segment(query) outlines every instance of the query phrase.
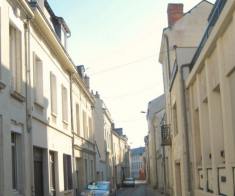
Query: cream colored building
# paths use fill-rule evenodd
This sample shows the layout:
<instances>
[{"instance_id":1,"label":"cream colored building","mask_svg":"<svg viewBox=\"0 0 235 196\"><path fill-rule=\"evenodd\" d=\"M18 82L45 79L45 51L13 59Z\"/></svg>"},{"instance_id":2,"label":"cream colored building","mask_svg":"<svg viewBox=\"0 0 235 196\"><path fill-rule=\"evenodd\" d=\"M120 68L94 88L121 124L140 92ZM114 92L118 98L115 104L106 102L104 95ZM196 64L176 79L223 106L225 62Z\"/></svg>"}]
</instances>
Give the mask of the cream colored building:
<instances>
[{"instance_id":1,"label":"cream colored building","mask_svg":"<svg viewBox=\"0 0 235 196\"><path fill-rule=\"evenodd\" d=\"M95 134L94 123L93 111L94 105L94 99L91 93L89 93L89 78L85 75L84 71L84 67L82 65L77 67L77 72L71 75L72 97L72 104L71 111L73 115L72 119L73 125L73 133L74 167L74 187L77 193L78 193L89 183L95 180L95 172L96 174L95 163L96 159L95 156L95 147L94 132Z\"/></svg>"},{"instance_id":2,"label":"cream colored building","mask_svg":"<svg viewBox=\"0 0 235 196\"><path fill-rule=\"evenodd\" d=\"M171 191L170 195L184 196L192 193L192 189L193 179L191 170L192 154L191 141L189 140L191 136L188 130L188 126L186 114L187 114L185 104L184 90L182 81L187 75L187 70L182 71L184 65L190 63L197 47L206 29L207 24L207 20L213 5L207 1L201 1L188 12L184 13L182 4L168 4L168 27L163 30L161 46L159 57L159 60L163 67L164 88L166 99L166 125L171 131L172 144L170 151L172 170L169 174L173 181L169 184Z\"/></svg>"},{"instance_id":3,"label":"cream colored building","mask_svg":"<svg viewBox=\"0 0 235 196\"><path fill-rule=\"evenodd\" d=\"M130 148L128 144L128 140L126 136L122 134L124 133L123 132L122 128L115 129L115 127L112 131L112 147L113 167L113 178L114 176L113 182L117 185L115 186L120 187L122 182L125 177L129 177L130 175Z\"/></svg>"},{"instance_id":4,"label":"cream colored building","mask_svg":"<svg viewBox=\"0 0 235 196\"><path fill-rule=\"evenodd\" d=\"M171 140L169 139L168 143L164 143L162 140L162 127L165 123L166 116L165 109L165 96L164 94L149 102L148 105L147 119L148 125L148 139L149 161L149 181L152 187L169 193L173 182L169 175L172 171L170 151Z\"/></svg>"},{"instance_id":5,"label":"cream colored building","mask_svg":"<svg viewBox=\"0 0 235 196\"><path fill-rule=\"evenodd\" d=\"M194 188L194 193L199 196L220 195L234 195L235 159L234 148L235 150L235 126L234 122L235 116L235 57L234 53L235 39L235 1L231 0L225 1L221 0L216 2L208 20L208 25L199 47L190 66L191 71L186 81L187 94L189 95L189 107L192 132L193 160Z\"/></svg>"},{"instance_id":6,"label":"cream colored building","mask_svg":"<svg viewBox=\"0 0 235 196\"><path fill-rule=\"evenodd\" d=\"M79 75L76 67L71 60L66 50L67 39L70 35L70 31L63 18L56 16L46 1L0 0L0 41L1 45L0 56L0 158L0 196L12 195L19 196L23 195L28 196L33 195L38 196L49 195L73 195L94 179L95 167L95 153L92 112L93 99L89 91L87 77Z\"/></svg>"},{"instance_id":7,"label":"cream colored building","mask_svg":"<svg viewBox=\"0 0 235 196\"><path fill-rule=\"evenodd\" d=\"M96 179L99 180L111 180L112 178L113 165L112 160L112 138L113 120L111 119L111 115L104 103L104 102L100 97L100 96L97 91L94 96L95 100L94 110L94 118L95 140L97 148L96 153Z\"/></svg>"}]
</instances>

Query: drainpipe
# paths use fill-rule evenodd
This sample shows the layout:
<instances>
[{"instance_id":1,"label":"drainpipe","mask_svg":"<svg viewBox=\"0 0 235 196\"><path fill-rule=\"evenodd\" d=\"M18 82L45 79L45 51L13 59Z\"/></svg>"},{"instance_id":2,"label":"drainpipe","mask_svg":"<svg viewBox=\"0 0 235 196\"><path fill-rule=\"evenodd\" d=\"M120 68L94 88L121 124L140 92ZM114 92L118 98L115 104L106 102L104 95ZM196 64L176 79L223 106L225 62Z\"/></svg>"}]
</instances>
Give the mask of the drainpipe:
<instances>
[{"instance_id":1,"label":"drainpipe","mask_svg":"<svg viewBox=\"0 0 235 196\"><path fill-rule=\"evenodd\" d=\"M185 82L184 77L184 68L187 68L187 66L190 70L190 64L183 64L185 65L181 65L180 70L180 78L181 82L180 89L181 93L180 91L181 96L182 94L181 98L183 113L184 128L185 140L185 145L187 166L187 170L188 176L187 174L188 182L188 189L189 195L193 195L192 186L192 178L191 169L190 158L189 133L189 129L187 113L186 98Z\"/></svg>"},{"instance_id":2,"label":"drainpipe","mask_svg":"<svg viewBox=\"0 0 235 196\"><path fill-rule=\"evenodd\" d=\"M73 162L72 163L72 167L73 175L72 175L74 179L73 180L74 193L78 194L77 193L76 191L78 190L74 187L76 187L75 184L75 183L77 179L75 180L76 175L75 168L76 168L75 165L76 162L75 161L74 144L74 126L73 111L73 103L72 88L72 83L73 75L76 73L71 73L69 74L70 86L70 105L71 119L71 123L72 139L72 158ZM78 182L77 183L78 185Z\"/></svg>"},{"instance_id":3,"label":"drainpipe","mask_svg":"<svg viewBox=\"0 0 235 196\"><path fill-rule=\"evenodd\" d=\"M158 189L159 188L158 175L157 160L157 154L156 147L157 149L156 140L156 134L157 128L156 130L157 126L156 128L155 126L152 122L153 128L153 135L154 139L153 137L154 147L154 152L155 158L156 166L155 170L156 168L156 182L155 187ZM156 114L155 112L154 114Z\"/></svg>"},{"instance_id":4,"label":"drainpipe","mask_svg":"<svg viewBox=\"0 0 235 196\"><path fill-rule=\"evenodd\" d=\"M31 187L31 192L32 196L36 195L35 194L34 185L34 167L33 148L33 143L32 124L32 102L31 91L32 93L31 78L30 59L30 27L29 29L31 18L27 18L25 22L24 23L24 36L25 42L24 40L25 50L25 58L26 82L25 86L26 92L26 126L27 132L29 135L28 141L29 143L29 151L30 171L30 180L31 184L30 189Z\"/></svg>"},{"instance_id":5,"label":"drainpipe","mask_svg":"<svg viewBox=\"0 0 235 196\"><path fill-rule=\"evenodd\" d=\"M167 50L167 61L168 75L168 79L170 82L170 56L169 51L170 53L169 43L169 39L167 34L164 34L165 40L166 40Z\"/></svg>"},{"instance_id":6,"label":"drainpipe","mask_svg":"<svg viewBox=\"0 0 235 196\"><path fill-rule=\"evenodd\" d=\"M169 39L168 35L164 33L164 37L166 41L167 49L167 61L168 77L168 82L170 82L170 75L171 77L170 68L170 54ZM166 188L167 190L166 183L166 178L167 178L165 170L166 167L165 162L165 146L163 146L163 159L164 175L164 193L165 195L167 191ZM167 88L169 95L169 100L170 104L169 107L171 111L171 92ZM166 94L165 92L166 106L166 115L168 111L167 110L167 106L168 102L166 98ZM169 117L167 114L166 119L167 122L167 117L169 121L171 118L170 119L170 114L169 112ZM169 83L168 86L169 88ZM169 179L169 176L168 177Z\"/></svg>"}]
</instances>

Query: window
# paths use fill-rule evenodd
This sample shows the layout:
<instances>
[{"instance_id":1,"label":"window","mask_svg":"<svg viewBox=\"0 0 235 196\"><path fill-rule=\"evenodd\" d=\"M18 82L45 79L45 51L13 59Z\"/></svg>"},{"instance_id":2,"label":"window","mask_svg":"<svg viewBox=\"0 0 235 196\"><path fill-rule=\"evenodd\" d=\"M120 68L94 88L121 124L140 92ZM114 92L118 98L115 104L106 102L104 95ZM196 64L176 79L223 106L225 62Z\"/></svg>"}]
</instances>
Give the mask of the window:
<instances>
[{"instance_id":1,"label":"window","mask_svg":"<svg viewBox=\"0 0 235 196\"><path fill-rule=\"evenodd\" d=\"M176 102L173 107L173 119L174 133L176 136L178 133L178 124L177 113L177 109Z\"/></svg>"},{"instance_id":2,"label":"window","mask_svg":"<svg viewBox=\"0 0 235 196\"><path fill-rule=\"evenodd\" d=\"M41 60L35 55L34 56L34 89L35 95L34 93L35 98L35 102L40 105L43 106L43 65Z\"/></svg>"},{"instance_id":3,"label":"window","mask_svg":"<svg viewBox=\"0 0 235 196\"><path fill-rule=\"evenodd\" d=\"M83 129L84 133L84 137L86 140L88 136L87 129L87 120L86 113L83 109Z\"/></svg>"},{"instance_id":4,"label":"window","mask_svg":"<svg viewBox=\"0 0 235 196\"><path fill-rule=\"evenodd\" d=\"M71 160L71 156L69 155L64 154L63 156L64 172L64 190L71 190L72 188L72 175Z\"/></svg>"},{"instance_id":5,"label":"window","mask_svg":"<svg viewBox=\"0 0 235 196\"><path fill-rule=\"evenodd\" d=\"M90 116L88 122L89 120L89 136L91 140L92 137L92 120Z\"/></svg>"},{"instance_id":6,"label":"window","mask_svg":"<svg viewBox=\"0 0 235 196\"><path fill-rule=\"evenodd\" d=\"M11 147L12 165L12 188L15 190L19 190L20 186L19 188L20 174L21 170L20 165L20 139L19 141L20 134L18 134L14 132L12 132L11 135Z\"/></svg>"},{"instance_id":7,"label":"window","mask_svg":"<svg viewBox=\"0 0 235 196\"><path fill-rule=\"evenodd\" d=\"M86 158L84 161L85 161L85 179L86 185L88 182L88 164L87 166L88 162Z\"/></svg>"},{"instance_id":8,"label":"window","mask_svg":"<svg viewBox=\"0 0 235 196\"><path fill-rule=\"evenodd\" d=\"M50 73L50 85L51 101L51 113L55 116L57 113L57 91L56 76L52 73Z\"/></svg>"},{"instance_id":9,"label":"window","mask_svg":"<svg viewBox=\"0 0 235 196\"><path fill-rule=\"evenodd\" d=\"M11 86L12 90L16 92L21 94L22 92L22 48L21 33L18 29L11 25L10 24L9 31L10 35L9 36L9 42L10 40L9 47L10 66L11 72Z\"/></svg>"},{"instance_id":10,"label":"window","mask_svg":"<svg viewBox=\"0 0 235 196\"><path fill-rule=\"evenodd\" d=\"M94 174L93 164L93 160L90 160L91 174L90 172L91 176L91 179L90 179L92 182Z\"/></svg>"},{"instance_id":11,"label":"window","mask_svg":"<svg viewBox=\"0 0 235 196\"><path fill-rule=\"evenodd\" d=\"M76 104L76 122L77 134L80 135L80 113L79 104Z\"/></svg>"},{"instance_id":12,"label":"window","mask_svg":"<svg viewBox=\"0 0 235 196\"><path fill-rule=\"evenodd\" d=\"M68 122L68 99L67 90L62 84L62 116L63 122L69 123Z\"/></svg>"}]
</instances>

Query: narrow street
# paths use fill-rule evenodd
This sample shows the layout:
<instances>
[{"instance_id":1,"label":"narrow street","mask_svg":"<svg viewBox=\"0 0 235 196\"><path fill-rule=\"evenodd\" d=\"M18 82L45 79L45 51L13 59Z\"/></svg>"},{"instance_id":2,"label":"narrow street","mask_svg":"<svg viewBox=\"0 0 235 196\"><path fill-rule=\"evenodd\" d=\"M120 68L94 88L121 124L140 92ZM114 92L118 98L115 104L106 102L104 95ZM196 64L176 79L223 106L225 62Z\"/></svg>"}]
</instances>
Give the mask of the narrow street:
<instances>
[{"instance_id":1,"label":"narrow street","mask_svg":"<svg viewBox=\"0 0 235 196\"><path fill-rule=\"evenodd\" d=\"M118 191L117 196L162 196L164 195L160 193L153 189L148 185L144 183L139 183L137 182L135 187L128 187L122 188Z\"/></svg>"}]
</instances>

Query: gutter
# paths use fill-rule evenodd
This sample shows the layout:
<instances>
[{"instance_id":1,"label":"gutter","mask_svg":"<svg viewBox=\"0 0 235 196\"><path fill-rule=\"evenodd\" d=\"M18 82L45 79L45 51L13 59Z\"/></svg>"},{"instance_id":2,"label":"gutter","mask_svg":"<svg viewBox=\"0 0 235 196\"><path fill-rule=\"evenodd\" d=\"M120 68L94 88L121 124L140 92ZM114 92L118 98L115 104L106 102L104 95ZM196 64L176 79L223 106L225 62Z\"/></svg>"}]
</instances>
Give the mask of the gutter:
<instances>
[{"instance_id":1,"label":"gutter","mask_svg":"<svg viewBox=\"0 0 235 196\"><path fill-rule=\"evenodd\" d=\"M34 14L29 5L27 2L28 1L22 0L17 0L20 5L25 12L28 18L30 19L34 18Z\"/></svg>"}]
</instances>

